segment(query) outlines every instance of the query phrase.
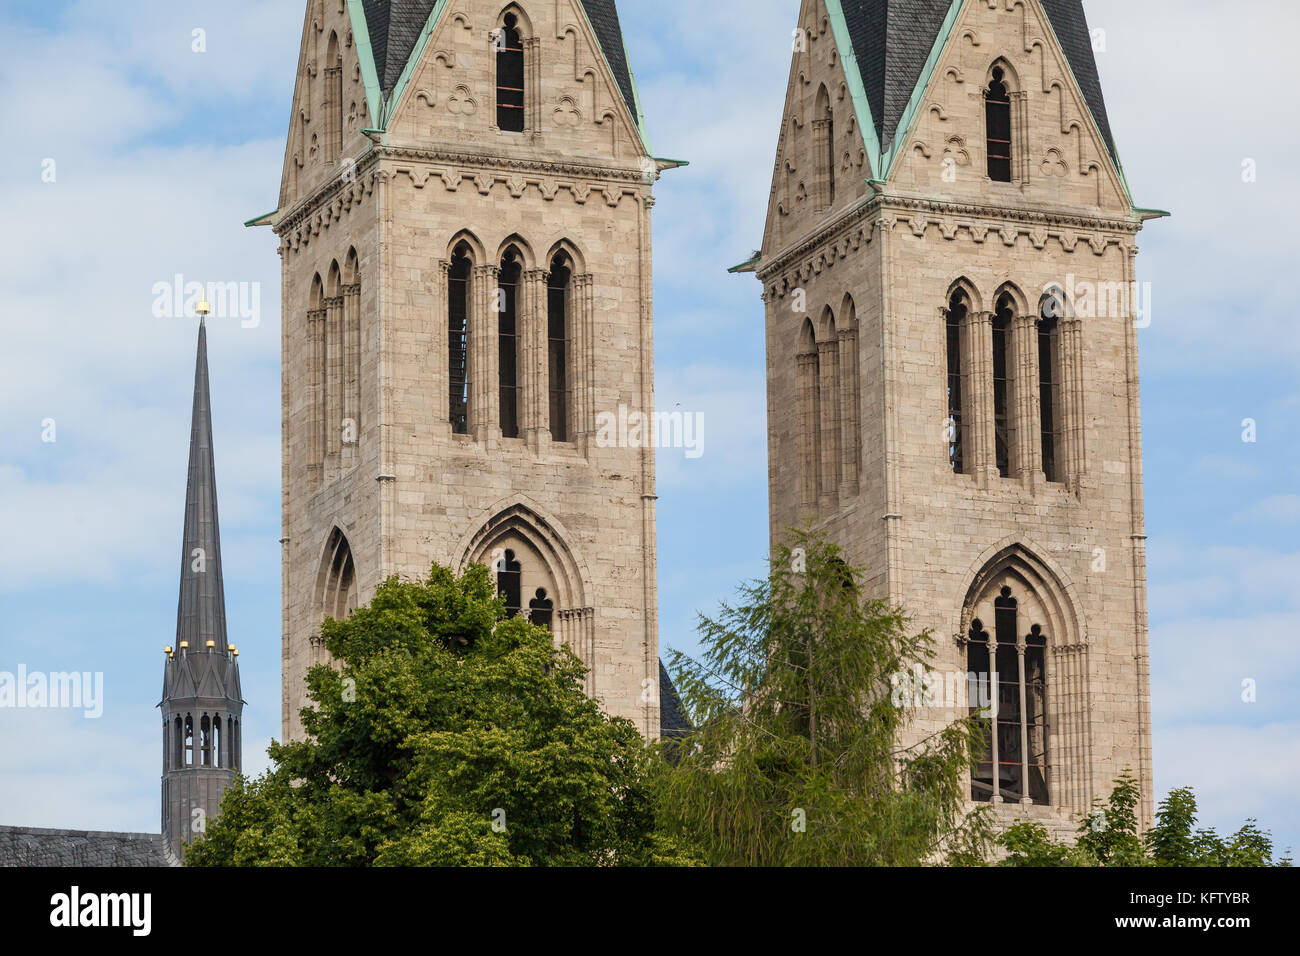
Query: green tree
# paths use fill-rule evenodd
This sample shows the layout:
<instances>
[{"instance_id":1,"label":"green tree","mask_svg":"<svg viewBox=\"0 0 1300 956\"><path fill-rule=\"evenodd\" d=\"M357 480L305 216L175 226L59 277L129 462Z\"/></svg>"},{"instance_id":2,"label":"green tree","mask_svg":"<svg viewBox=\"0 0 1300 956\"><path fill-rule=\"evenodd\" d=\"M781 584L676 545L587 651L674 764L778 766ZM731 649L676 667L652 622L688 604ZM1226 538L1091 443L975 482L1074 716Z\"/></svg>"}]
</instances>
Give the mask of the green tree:
<instances>
[{"instance_id":1,"label":"green tree","mask_svg":"<svg viewBox=\"0 0 1300 956\"><path fill-rule=\"evenodd\" d=\"M302 711L306 740L270 746L273 768L256 780L238 780L223 800L221 817L187 852L188 865L430 866L435 865L635 865L694 862L694 853L655 834L650 774L655 757L631 722L606 716L583 691L584 667L567 649L555 649L551 633L517 616L508 620L486 567L473 566L461 578L436 565L425 582L386 581L369 604L342 621L326 621L321 631L336 666L314 666L307 675L309 706Z\"/></svg>"},{"instance_id":2,"label":"green tree","mask_svg":"<svg viewBox=\"0 0 1300 956\"><path fill-rule=\"evenodd\" d=\"M1251 819L1226 841L1212 829L1196 829L1197 801L1191 787L1172 790L1159 804L1154 825L1143 836L1139 836L1136 809L1141 797L1135 781L1127 772L1119 777L1106 804L1097 806L1086 815L1080 827L1078 841L1074 847L1054 841L1042 825L1021 821L1000 834L995 842L1007 852L1001 866L1079 866L1248 867L1291 866L1289 856L1274 862L1272 837Z\"/></svg>"},{"instance_id":3,"label":"green tree","mask_svg":"<svg viewBox=\"0 0 1300 956\"><path fill-rule=\"evenodd\" d=\"M902 612L862 598L838 550L819 535L797 533L775 550L768 578L742 587L737 605L724 605L718 618L701 617L702 656L697 660L675 651L671 660L674 679L697 729L679 743L676 762L664 765L659 781L661 819L670 832L704 849L709 862L721 865L917 865L947 856L953 863L981 860L989 838L984 812L965 813L965 782L976 737L968 720L949 725L908 749L897 743L914 712L897 694L897 677L927 664L933 654L930 634L912 634Z\"/></svg>"}]
</instances>

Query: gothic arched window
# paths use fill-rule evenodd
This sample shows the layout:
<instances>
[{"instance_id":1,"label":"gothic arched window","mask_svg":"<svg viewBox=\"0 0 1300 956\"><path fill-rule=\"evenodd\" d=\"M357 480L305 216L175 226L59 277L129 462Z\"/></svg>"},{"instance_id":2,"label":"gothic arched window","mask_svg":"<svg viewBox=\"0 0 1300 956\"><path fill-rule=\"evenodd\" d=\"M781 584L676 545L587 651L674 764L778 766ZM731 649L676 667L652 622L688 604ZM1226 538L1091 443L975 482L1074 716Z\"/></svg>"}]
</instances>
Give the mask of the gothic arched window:
<instances>
[{"instance_id":1,"label":"gothic arched window","mask_svg":"<svg viewBox=\"0 0 1300 956\"><path fill-rule=\"evenodd\" d=\"M184 766L189 767L194 766L195 760L194 745L195 747L194 732L194 724L192 715L187 714L185 718L184 729L184 751L185 755Z\"/></svg>"},{"instance_id":2,"label":"gothic arched window","mask_svg":"<svg viewBox=\"0 0 1300 956\"><path fill-rule=\"evenodd\" d=\"M469 374L468 351L471 263L468 246L462 242L454 252L449 271L448 306L449 379L450 401L450 422L454 434L469 434Z\"/></svg>"},{"instance_id":3,"label":"gothic arched window","mask_svg":"<svg viewBox=\"0 0 1300 956\"><path fill-rule=\"evenodd\" d=\"M994 423L996 463L999 474L1004 477L1010 477L1012 472L1011 455L1011 414L1010 407L1012 364L1012 327L1015 301L1010 294L1004 294L998 301L992 328L994 404Z\"/></svg>"},{"instance_id":4,"label":"gothic arched window","mask_svg":"<svg viewBox=\"0 0 1300 956\"><path fill-rule=\"evenodd\" d=\"M963 375L961 343L961 328L969 310L969 302L964 292L958 290L952 295L945 317L946 339L946 377L948 458L954 474L965 474L962 390Z\"/></svg>"},{"instance_id":5,"label":"gothic arched window","mask_svg":"<svg viewBox=\"0 0 1300 956\"><path fill-rule=\"evenodd\" d=\"M821 406L820 363L815 334L811 320L806 319L801 330L797 366L798 459L804 508L816 508L821 487Z\"/></svg>"},{"instance_id":6,"label":"gothic arched window","mask_svg":"<svg viewBox=\"0 0 1300 956\"><path fill-rule=\"evenodd\" d=\"M988 175L993 181L1012 182L1012 128L1010 92L1005 82L1005 70L1000 66L995 66L992 71L992 80L984 93L986 113L986 128L988 167Z\"/></svg>"},{"instance_id":7,"label":"gothic arched window","mask_svg":"<svg viewBox=\"0 0 1300 956\"><path fill-rule=\"evenodd\" d=\"M554 604L547 596L545 588L539 588L536 592L534 599L529 602L529 617L533 623L551 630Z\"/></svg>"},{"instance_id":8,"label":"gothic arched window","mask_svg":"<svg viewBox=\"0 0 1300 956\"><path fill-rule=\"evenodd\" d=\"M343 66L337 33L331 33L328 45L324 72L325 90L324 119L326 126L324 138L324 157L327 162L334 162L341 156L343 135Z\"/></svg>"},{"instance_id":9,"label":"gothic arched window","mask_svg":"<svg viewBox=\"0 0 1300 956\"><path fill-rule=\"evenodd\" d=\"M222 753L222 726L220 716L215 716L213 719L212 729L213 757L212 765L219 768L223 766Z\"/></svg>"},{"instance_id":10,"label":"gothic arched window","mask_svg":"<svg viewBox=\"0 0 1300 956\"><path fill-rule=\"evenodd\" d=\"M970 692L970 713L978 719L984 754L972 772L972 800L987 802L997 795L1000 802L1047 804L1046 638L1040 625L1034 624L1021 641L1019 602L1009 586L1003 586L993 602L995 631L991 637L980 619L973 620L967 639L967 662Z\"/></svg>"},{"instance_id":11,"label":"gothic arched window","mask_svg":"<svg viewBox=\"0 0 1300 956\"><path fill-rule=\"evenodd\" d=\"M569 307L571 287L572 261L563 252L552 260L548 285L548 325L549 417L551 436L554 441L566 443L569 439L569 391L570 387L568 371L569 354Z\"/></svg>"},{"instance_id":12,"label":"gothic arched window","mask_svg":"<svg viewBox=\"0 0 1300 956\"><path fill-rule=\"evenodd\" d=\"M507 13L495 39L497 50L497 126L504 131L521 132L525 129L524 52L517 14Z\"/></svg>"},{"instance_id":13,"label":"gothic arched window","mask_svg":"<svg viewBox=\"0 0 1300 956\"><path fill-rule=\"evenodd\" d=\"M504 437L519 438L519 422L518 349L519 337L518 314L518 296L522 269L518 254L512 249L507 251L501 263L497 304L499 315L499 374L500 426Z\"/></svg>"},{"instance_id":14,"label":"gothic arched window","mask_svg":"<svg viewBox=\"0 0 1300 956\"><path fill-rule=\"evenodd\" d=\"M210 718L206 714L202 716L201 725L201 756L202 766L211 766L212 758L212 735Z\"/></svg>"},{"instance_id":15,"label":"gothic arched window","mask_svg":"<svg viewBox=\"0 0 1300 956\"><path fill-rule=\"evenodd\" d=\"M823 84L818 91L815 104L815 117L813 124L816 161L818 203L820 209L833 205L835 194L835 154L833 112L826 88Z\"/></svg>"},{"instance_id":16,"label":"gothic arched window","mask_svg":"<svg viewBox=\"0 0 1300 956\"><path fill-rule=\"evenodd\" d=\"M513 550L506 550L498 560L496 568L498 588L498 592L505 604L507 617L514 617L522 612L522 567Z\"/></svg>"},{"instance_id":17,"label":"gothic arched window","mask_svg":"<svg viewBox=\"0 0 1300 956\"><path fill-rule=\"evenodd\" d=\"M1060 349L1059 340L1059 318L1063 310L1062 301L1058 294L1052 293L1044 298L1040 318L1037 324L1039 359L1039 383L1042 459L1043 472L1048 482L1061 482L1060 464L1061 448L1059 429L1062 417L1060 402L1060 384L1058 370Z\"/></svg>"},{"instance_id":18,"label":"gothic arched window","mask_svg":"<svg viewBox=\"0 0 1300 956\"><path fill-rule=\"evenodd\" d=\"M178 769L184 766L184 730L181 716L176 716L174 723L174 741L172 747L173 754L172 763L172 769Z\"/></svg>"}]
</instances>

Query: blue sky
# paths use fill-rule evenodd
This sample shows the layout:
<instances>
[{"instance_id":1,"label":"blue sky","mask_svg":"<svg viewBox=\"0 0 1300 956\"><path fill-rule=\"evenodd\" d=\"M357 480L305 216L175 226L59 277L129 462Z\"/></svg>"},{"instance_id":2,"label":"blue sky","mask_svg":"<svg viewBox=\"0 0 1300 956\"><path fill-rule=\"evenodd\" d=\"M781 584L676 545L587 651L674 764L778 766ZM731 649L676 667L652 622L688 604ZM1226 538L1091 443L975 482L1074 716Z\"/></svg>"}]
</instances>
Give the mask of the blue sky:
<instances>
[{"instance_id":1,"label":"blue sky","mask_svg":"<svg viewBox=\"0 0 1300 956\"><path fill-rule=\"evenodd\" d=\"M157 831L161 652L174 633L195 325L152 316L152 285L172 277L261 283L262 324L213 323L210 348L230 635L242 650L248 766L264 766L263 745L279 728L279 263L272 234L240 225L276 204L303 3L7 0L0 10L0 115L11 142L0 156L0 289L0 529L0 669L104 671L105 716L92 721L66 711L0 711L0 824ZM1158 786L1195 785L1206 822L1227 829L1254 815L1284 843L1300 847L1300 546L1300 328L1292 302L1300 129L1291 100L1300 72L1290 47L1300 13L1284 0L1249 0L1227 18L1212 0L1086 0L1091 24L1107 32L1099 62L1116 139L1138 204L1175 211L1141 234L1140 278L1153 284L1154 322L1141 333L1156 771ZM761 570L767 532L763 315L755 280L725 274L760 242L798 0L624 1L619 7L655 152L693 162L661 179L655 215L657 366L660 404L705 412L705 455L696 461L664 454L659 465L661 644L692 649L695 617ZM1257 702L1241 702L1242 680L1257 680ZM206 30L207 53L191 52L194 28ZM1244 419L1257 422L1257 442L1242 442ZM57 441L41 441L44 420L55 419ZM41 181L46 159L55 160L55 182ZM1243 182L1244 161L1255 162L1256 181Z\"/></svg>"}]
</instances>

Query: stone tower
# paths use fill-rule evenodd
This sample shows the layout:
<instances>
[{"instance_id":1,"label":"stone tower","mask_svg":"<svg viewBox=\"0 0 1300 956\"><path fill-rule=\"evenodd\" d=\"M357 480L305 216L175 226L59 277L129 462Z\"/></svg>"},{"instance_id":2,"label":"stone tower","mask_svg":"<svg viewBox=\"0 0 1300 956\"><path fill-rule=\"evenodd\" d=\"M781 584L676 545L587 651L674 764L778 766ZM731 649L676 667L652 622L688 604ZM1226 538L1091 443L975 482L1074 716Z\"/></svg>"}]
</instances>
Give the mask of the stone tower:
<instances>
[{"instance_id":1,"label":"stone tower","mask_svg":"<svg viewBox=\"0 0 1300 956\"><path fill-rule=\"evenodd\" d=\"M278 210L249 224L271 226L279 238L283 273L283 733L300 737L306 670L327 657L319 638L322 619L344 617L389 577L423 578L435 561L459 570L476 561L494 567L508 607L548 626L591 667L588 690L609 712L632 719L650 737L659 733L654 456L651 448L598 445L597 416L606 411L652 409L651 185L671 161L655 160L649 148L613 0L310 0L307 8Z\"/></svg>"},{"instance_id":2,"label":"stone tower","mask_svg":"<svg viewBox=\"0 0 1300 956\"><path fill-rule=\"evenodd\" d=\"M161 705L163 728L162 833L172 854L183 859L183 847L218 814L222 795L242 765L241 727L243 703L240 687L237 649L228 643L224 599L208 373L206 327L201 322L198 341L176 639L176 646L167 648Z\"/></svg>"},{"instance_id":3,"label":"stone tower","mask_svg":"<svg viewBox=\"0 0 1300 956\"><path fill-rule=\"evenodd\" d=\"M863 590L901 605L937 638L935 669L947 685L931 701L915 700L914 743L969 711L968 672L997 712L980 714L988 753L969 781L971 802L991 803L1001 819L1029 816L1065 833L1125 768L1139 780L1149 821L1152 787L1137 331L1151 314L1135 280L1136 236L1145 221L1163 214L1135 207L1118 159L1097 74L1093 43L1080 0L803 0L762 249L734 271L754 272L763 285L768 363L770 522L774 538L795 525L824 529L864 573Z\"/></svg>"}]
</instances>

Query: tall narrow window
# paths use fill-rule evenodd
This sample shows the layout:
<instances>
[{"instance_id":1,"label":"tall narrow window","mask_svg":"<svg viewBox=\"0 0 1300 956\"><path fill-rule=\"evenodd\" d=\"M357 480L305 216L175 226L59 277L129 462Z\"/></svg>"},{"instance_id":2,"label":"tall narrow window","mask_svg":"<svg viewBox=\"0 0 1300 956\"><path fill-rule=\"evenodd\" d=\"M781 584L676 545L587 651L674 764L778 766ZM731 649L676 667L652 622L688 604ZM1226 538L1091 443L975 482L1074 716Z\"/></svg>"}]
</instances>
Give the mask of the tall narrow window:
<instances>
[{"instance_id":1,"label":"tall narrow window","mask_svg":"<svg viewBox=\"0 0 1300 956\"><path fill-rule=\"evenodd\" d=\"M569 441L568 420L569 391L568 368L568 318L571 281L571 261L562 253L552 261L548 283L548 354L550 430L553 441L564 442Z\"/></svg>"},{"instance_id":2,"label":"tall narrow window","mask_svg":"<svg viewBox=\"0 0 1300 956\"><path fill-rule=\"evenodd\" d=\"M448 323L450 410L450 419L453 434L468 434L469 412L469 368L468 363L469 305L471 265L467 247L462 244L455 250L449 271L448 308Z\"/></svg>"},{"instance_id":3,"label":"tall narrow window","mask_svg":"<svg viewBox=\"0 0 1300 956\"><path fill-rule=\"evenodd\" d=\"M215 716L213 719L212 739L213 743L213 757L212 766L219 768L223 766L222 753L222 726L220 716Z\"/></svg>"},{"instance_id":4,"label":"tall narrow window","mask_svg":"<svg viewBox=\"0 0 1300 956\"><path fill-rule=\"evenodd\" d=\"M499 596L504 600L507 617L514 617L522 612L522 568L513 550L506 550L504 554L498 561L496 569Z\"/></svg>"},{"instance_id":5,"label":"tall narrow window","mask_svg":"<svg viewBox=\"0 0 1300 956\"><path fill-rule=\"evenodd\" d=\"M1012 182L1011 123L1011 105L1010 94L1006 85L1004 70L1000 66L993 69L991 83L985 92L988 175L993 181Z\"/></svg>"},{"instance_id":6,"label":"tall narrow window","mask_svg":"<svg viewBox=\"0 0 1300 956\"><path fill-rule=\"evenodd\" d=\"M212 747L211 724L210 719L207 715L203 715L201 722L201 758L203 766L211 766L212 758Z\"/></svg>"},{"instance_id":7,"label":"tall narrow window","mask_svg":"<svg viewBox=\"0 0 1300 956\"><path fill-rule=\"evenodd\" d=\"M968 305L964 294L959 291L952 296L946 316L947 398L948 416L947 423L948 455L951 468L955 474L964 474L963 433L961 337L961 327L968 313Z\"/></svg>"},{"instance_id":8,"label":"tall narrow window","mask_svg":"<svg viewBox=\"0 0 1300 956\"><path fill-rule=\"evenodd\" d=\"M184 766L184 731L181 717L177 716L174 722L174 736L172 769L178 769Z\"/></svg>"},{"instance_id":9,"label":"tall narrow window","mask_svg":"<svg viewBox=\"0 0 1300 956\"><path fill-rule=\"evenodd\" d=\"M522 265L513 249L508 251L501 265L497 303L499 314L499 358L500 424L504 438L519 438L518 388L518 296Z\"/></svg>"},{"instance_id":10,"label":"tall narrow window","mask_svg":"<svg viewBox=\"0 0 1300 956\"><path fill-rule=\"evenodd\" d=\"M1019 642L1019 604L1010 587L1002 587L993 602L995 626L992 638L978 618L972 623L967 643L971 714L978 719L984 753L972 772L972 800L989 802L996 793L1004 802L1048 804L1047 776L1048 772L1046 690L1046 637L1040 625L1034 625L1024 639L1023 647Z\"/></svg>"},{"instance_id":11,"label":"tall narrow window","mask_svg":"<svg viewBox=\"0 0 1300 956\"><path fill-rule=\"evenodd\" d=\"M343 74L342 59L337 34L332 33L328 44L326 62L324 71L325 89L325 105L324 110L326 127L324 139L325 160L331 162L337 160L341 154L343 135Z\"/></svg>"},{"instance_id":12,"label":"tall narrow window","mask_svg":"<svg viewBox=\"0 0 1300 956\"><path fill-rule=\"evenodd\" d=\"M546 590L539 587L536 591L534 599L530 601L529 607L530 611L529 615L531 622L550 630L552 626L553 608L553 601L548 598Z\"/></svg>"},{"instance_id":13,"label":"tall narrow window","mask_svg":"<svg viewBox=\"0 0 1300 956\"><path fill-rule=\"evenodd\" d=\"M184 764L187 768L193 766L195 761L194 744L194 725L192 715L187 714L185 718L184 731L184 749L185 755Z\"/></svg>"},{"instance_id":14,"label":"tall narrow window","mask_svg":"<svg viewBox=\"0 0 1300 956\"><path fill-rule=\"evenodd\" d=\"M504 131L522 132L525 128L524 89L524 54L517 16L513 13L507 13L497 38L497 126Z\"/></svg>"},{"instance_id":15,"label":"tall narrow window","mask_svg":"<svg viewBox=\"0 0 1300 956\"><path fill-rule=\"evenodd\" d=\"M1010 434L1010 380L1009 376L1010 366L1011 326L1014 313L1014 300L1007 294L999 299L993 322L992 334L993 350L994 416L996 463L1000 476L1011 477Z\"/></svg>"},{"instance_id":16,"label":"tall narrow window","mask_svg":"<svg viewBox=\"0 0 1300 956\"><path fill-rule=\"evenodd\" d=\"M822 85L818 91L815 103L815 117L813 121L814 144L817 180L814 186L817 196L817 205L819 209L828 207L834 202L835 186L835 150L832 106L826 87Z\"/></svg>"},{"instance_id":17,"label":"tall narrow window","mask_svg":"<svg viewBox=\"0 0 1300 956\"><path fill-rule=\"evenodd\" d=\"M1039 379L1041 434L1043 472L1048 482L1060 482L1058 429L1061 416L1058 402L1059 388L1056 371L1059 346L1059 323L1060 307L1059 300L1050 296L1043 303L1040 320L1037 324L1039 355Z\"/></svg>"}]
</instances>

